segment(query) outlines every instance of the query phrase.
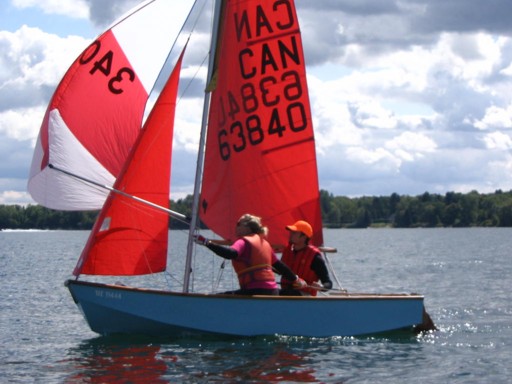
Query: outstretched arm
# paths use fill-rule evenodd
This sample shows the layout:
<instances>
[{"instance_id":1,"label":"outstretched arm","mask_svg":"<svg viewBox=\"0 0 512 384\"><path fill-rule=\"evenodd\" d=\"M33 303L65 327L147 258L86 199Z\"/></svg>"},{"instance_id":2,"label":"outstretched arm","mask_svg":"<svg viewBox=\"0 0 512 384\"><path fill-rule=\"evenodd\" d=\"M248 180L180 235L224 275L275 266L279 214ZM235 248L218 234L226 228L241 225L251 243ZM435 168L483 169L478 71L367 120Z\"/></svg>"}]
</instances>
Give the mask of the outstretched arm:
<instances>
[{"instance_id":1,"label":"outstretched arm","mask_svg":"<svg viewBox=\"0 0 512 384\"><path fill-rule=\"evenodd\" d=\"M238 256L238 252L234 248L213 243L213 242L206 238L201 235L194 235L194 241L199 244L205 246L211 250L219 256L228 259L233 259Z\"/></svg>"},{"instance_id":2,"label":"outstretched arm","mask_svg":"<svg viewBox=\"0 0 512 384\"><path fill-rule=\"evenodd\" d=\"M277 260L272 266L275 271L286 279L293 282L297 279L297 277L289 267L281 261Z\"/></svg>"},{"instance_id":3,"label":"outstretched arm","mask_svg":"<svg viewBox=\"0 0 512 384\"><path fill-rule=\"evenodd\" d=\"M329 276L328 270L324 260L321 254L316 254L311 264L311 268L316 274L320 279L322 283L324 289L330 289L334 286Z\"/></svg>"},{"instance_id":4,"label":"outstretched arm","mask_svg":"<svg viewBox=\"0 0 512 384\"><path fill-rule=\"evenodd\" d=\"M234 259L238 256L238 254L236 250L230 247L216 244L210 241L205 245L205 246L216 254L221 257L229 260Z\"/></svg>"}]
</instances>

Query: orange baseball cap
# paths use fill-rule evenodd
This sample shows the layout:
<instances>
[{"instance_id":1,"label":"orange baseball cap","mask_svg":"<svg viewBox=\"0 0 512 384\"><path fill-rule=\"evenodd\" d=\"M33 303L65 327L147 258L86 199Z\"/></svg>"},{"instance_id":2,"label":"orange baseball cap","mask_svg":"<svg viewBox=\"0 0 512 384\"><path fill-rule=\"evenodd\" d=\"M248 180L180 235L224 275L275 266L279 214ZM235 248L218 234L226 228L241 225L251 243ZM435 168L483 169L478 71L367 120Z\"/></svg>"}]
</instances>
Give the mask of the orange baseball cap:
<instances>
[{"instance_id":1,"label":"orange baseball cap","mask_svg":"<svg viewBox=\"0 0 512 384\"><path fill-rule=\"evenodd\" d=\"M308 222L301 220L300 220L291 225L286 226L286 229L292 231L296 231L304 233L308 238L311 238L313 234L313 230L311 226Z\"/></svg>"}]
</instances>

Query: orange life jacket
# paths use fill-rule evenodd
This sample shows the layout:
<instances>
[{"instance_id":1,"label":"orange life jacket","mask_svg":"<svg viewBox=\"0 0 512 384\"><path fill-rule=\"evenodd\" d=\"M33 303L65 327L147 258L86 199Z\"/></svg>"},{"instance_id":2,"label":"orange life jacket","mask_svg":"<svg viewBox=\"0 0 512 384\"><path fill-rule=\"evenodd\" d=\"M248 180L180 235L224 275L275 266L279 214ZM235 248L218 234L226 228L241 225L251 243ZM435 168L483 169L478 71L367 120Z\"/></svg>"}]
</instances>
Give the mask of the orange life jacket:
<instances>
[{"instance_id":1,"label":"orange life jacket","mask_svg":"<svg viewBox=\"0 0 512 384\"><path fill-rule=\"evenodd\" d=\"M232 262L234 268L238 276L239 284L242 289L249 288L248 285L253 282L274 281L275 277L271 267L272 259L272 247L267 241L257 234L243 237L250 245L250 257L247 259L233 259Z\"/></svg>"},{"instance_id":2,"label":"orange life jacket","mask_svg":"<svg viewBox=\"0 0 512 384\"><path fill-rule=\"evenodd\" d=\"M281 261L287 265L294 273L304 280L309 285L319 280L319 278L315 272L311 269L311 265L316 254L320 253L319 249L311 245L306 246L305 248L299 251L293 251L291 245L288 245L283 251ZM292 287L293 283L283 277L281 281L283 289ZM300 290L313 296L317 296L317 290L305 287L307 288Z\"/></svg>"}]
</instances>

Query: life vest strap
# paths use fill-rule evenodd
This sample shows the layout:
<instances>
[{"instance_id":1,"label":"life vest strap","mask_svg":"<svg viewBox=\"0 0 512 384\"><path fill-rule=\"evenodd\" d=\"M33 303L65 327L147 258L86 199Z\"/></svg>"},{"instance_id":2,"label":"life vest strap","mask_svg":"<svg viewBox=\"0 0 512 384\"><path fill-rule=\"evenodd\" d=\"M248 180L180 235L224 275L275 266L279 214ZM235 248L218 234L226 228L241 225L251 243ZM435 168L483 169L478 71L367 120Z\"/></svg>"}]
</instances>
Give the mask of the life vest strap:
<instances>
[{"instance_id":1,"label":"life vest strap","mask_svg":"<svg viewBox=\"0 0 512 384\"><path fill-rule=\"evenodd\" d=\"M270 268L270 269L272 268L271 265L267 264L257 264L259 265L255 265L242 270L238 272L238 276L251 272L255 270Z\"/></svg>"}]
</instances>

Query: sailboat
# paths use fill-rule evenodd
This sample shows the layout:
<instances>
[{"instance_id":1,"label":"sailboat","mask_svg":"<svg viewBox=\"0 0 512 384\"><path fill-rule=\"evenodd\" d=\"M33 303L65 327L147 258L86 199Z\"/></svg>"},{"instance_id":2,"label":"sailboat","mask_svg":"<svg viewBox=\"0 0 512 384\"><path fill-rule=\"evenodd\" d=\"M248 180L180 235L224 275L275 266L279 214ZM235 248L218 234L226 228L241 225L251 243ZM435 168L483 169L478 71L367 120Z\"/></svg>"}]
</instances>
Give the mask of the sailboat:
<instances>
[{"instance_id":1,"label":"sailboat","mask_svg":"<svg viewBox=\"0 0 512 384\"><path fill-rule=\"evenodd\" d=\"M241 214L251 213L261 217L270 230L268 240L276 247L287 242L285 226L300 219L309 221L315 228L322 228L315 146L300 29L293 0L216 0L213 6L214 17L193 199L193 209L190 217L169 210L170 182L174 119L183 51L173 63L173 69L154 106L144 122L143 97L132 105L137 110L129 119L129 126L140 124L136 134L124 139L125 152L111 153L112 144L107 142L100 149L80 138L80 130L88 130L77 120L61 118L61 110L79 114L82 106L75 100L65 103L66 93L76 97L72 76L66 74L49 106L35 151L28 189L38 203L60 209L94 209L101 194L108 194L74 271L74 277L65 283L91 329L100 334L130 333L177 337L195 335L229 335L236 336L283 335L320 337L364 335L425 326L424 298L421 294L351 293L336 289L314 297L268 296L243 296L214 292L195 292L192 287L195 238L201 221L225 242L235 241L234 227ZM187 248L183 250L184 268L181 291L98 281L103 276L164 275L173 266L167 266L169 214L189 224ZM84 69L85 76L106 72L114 50L100 50L124 23L148 26L146 10L168 1L147 1L92 43L71 68ZM126 103L120 111L113 106L96 111L94 124L106 124L113 133L102 141L123 136L128 127L117 124L120 115L125 113ZM121 67L125 68L116 80L103 79L101 92L119 91L140 76L127 55ZM185 23L186 12L172 11L173 23ZM122 159L122 166L109 168L107 158ZM323 245L322 231L317 230L313 239L314 244ZM84 158L93 166L84 174ZM116 44L119 52L132 43ZM112 93L112 97L131 97L124 93ZM115 177L115 182L109 184L109 177Z\"/></svg>"}]
</instances>

